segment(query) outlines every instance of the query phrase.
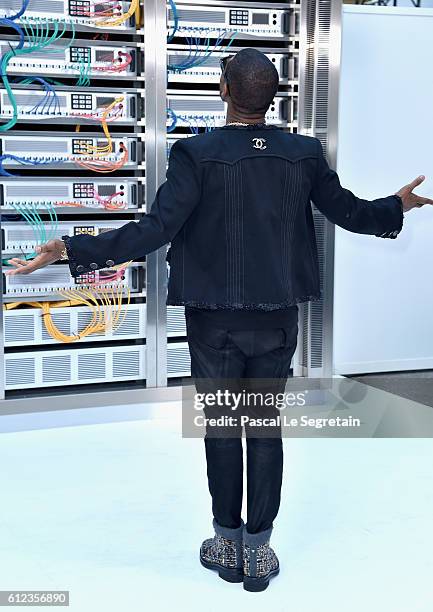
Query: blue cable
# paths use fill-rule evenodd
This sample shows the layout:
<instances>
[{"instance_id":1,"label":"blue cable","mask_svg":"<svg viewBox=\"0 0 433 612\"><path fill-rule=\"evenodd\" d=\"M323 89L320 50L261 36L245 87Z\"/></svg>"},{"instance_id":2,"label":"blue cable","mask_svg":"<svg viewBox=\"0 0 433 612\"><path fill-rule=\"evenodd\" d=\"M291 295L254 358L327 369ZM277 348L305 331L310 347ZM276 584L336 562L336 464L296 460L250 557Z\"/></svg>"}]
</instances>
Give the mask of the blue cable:
<instances>
[{"instance_id":1,"label":"blue cable","mask_svg":"<svg viewBox=\"0 0 433 612\"><path fill-rule=\"evenodd\" d=\"M39 102L31 109L30 109L29 113L36 113L38 108L42 105L42 109L39 114L43 114L45 113L49 114L52 104L55 104L55 109L53 114L57 111L60 115L60 105L59 100L57 94L55 90L51 84L41 77L36 77L29 79L24 79L26 84L30 84L36 81L41 84L44 88L45 92L45 96L39 100ZM48 109L46 108L49 101Z\"/></svg>"},{"instance_id":2,"label":"blue cable","mask_svg":"<svg viewBox=\"0 0 433 612\"><path fill-rule=\"evenodd\" d=\"M17 14L13 16L8 18L9 20L14 21L22 16L28 7L29 3L30 0L23 0L23 3L21 8Z\"/></svg>"},{"instance_id":3,"label":"blue cable","mask_svg":"<svg viewBox=\"0 0 433 612\"><path fill-rule=\"evenodd\" d=\"M185 62L180 62L177 64L170 64L166 67L170 70L174 72L180 72L186 69L186 68L192 60L191 61L192 55L192 40L188 37L186 37L186 42L188 42L189 46L189 55ZM197 56L197 51L196 54Z\"/></svg>"},{"instance_id":4,"label":"blue cable","mask_svg":"<svg viewBox=\"0 0 433 612\"><path fill-rule=\"evenodd\" d=\"M227 51L233 43L236 37L239 33L238 31L234 31L232 34L232 37L229 43L225 48L223 53L226 53Z\"/></svg>"},{"instance_id":5,"label":"blue cable","mask_svg":"<svg viewBox=\"0 0 433 612\"><path fill-rule=\"evenodd\" d=\"M177 125L177 116L175 112L170 108L167 108L167 115L170 115L172 119L173 123L169 126L167 126L167 131L168 133L173 132Z\"/></svg>"},{"instance_id":6,"label":"blue cable","mask_svg":"<svg viewBox=\"0 0 433 612\"><path fill-rule=\"evenodd\" d=\"M185 116L180 116L181 120L188 125L191 133L194 134L198 134L198 126L192 124Z\"/></svg>"},{"instance_id":7,"label":"blue cable","mask_svg":"<svg viewBox=\"0 0 433 612\"><path fill-rule=\"evenodd\" d=\"M215 41L212 48L211 48L210 36L208 35L204 42L206 48L202 51L199 49L201 38L195 37L194 44L191 37L185 37L189 45L189 55L184 62L180 62L179 64L169 64L168 69L174 72L180 72L206 63L206 62L212 54L221 51L221 45L225 37L228 33L228 31L223 31ZM232 44L238 33L237 31L232 32L231 40L221 53L225 54ZM196 49L193 55L192 51L192 47L195 44Z\"/></svg>"},{"instance_id":8,"label":"blue cable","mask_svg":"<svg viewBox=\"0 0 433 612\"><path fill-rule=\"evenodd\" d=\"M12 177L17 175L9 173L8 171L3 168L3 162L8 159L15 161L21 164L40 165L52 163L52 160L33 160L29 158L18 157L14 155L8 154L0 155L0 176L8 176Z\"/></svg>"},{"instance_id":9,"label":"blue cable","mask_svg":"<svg viewBox=\"0 0 433 612\"><path fill-rule=\"evenodd\" d=\"M167 42L171 42L173 39L178 29L179 19L177 7L174 1L175 0L169 0L169 1L173 14L174 25L172 33L168 35L167 40Z\"/></svg>"},{"instance_id":10,"label":"blue cable","mask_svg":"<svg viewBox=\"0 0 433 612\"><path fill-rule=\"evenodd\" d=\"M18 49L22 49L24 45L24 32L20 26L10 19L8 18L0 18L0 22L1 24L6 26L7 27L12 28L19 34L20 38L19 44L14 48ZM3 75L3 70L2 73Z\"/></svg>"}]
</instances>

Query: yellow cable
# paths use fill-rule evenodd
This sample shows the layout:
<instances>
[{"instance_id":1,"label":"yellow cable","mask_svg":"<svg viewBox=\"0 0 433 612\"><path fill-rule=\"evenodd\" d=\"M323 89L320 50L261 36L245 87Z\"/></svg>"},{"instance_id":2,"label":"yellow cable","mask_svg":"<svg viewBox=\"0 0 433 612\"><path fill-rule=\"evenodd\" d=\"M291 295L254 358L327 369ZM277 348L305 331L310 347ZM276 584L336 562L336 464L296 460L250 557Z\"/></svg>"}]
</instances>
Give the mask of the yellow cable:
<instances>
[{"instance_id":1,"label":"yellow cable","mask_svg":"<svg viewBox=\"0 0 433 612\"><path fill-rule=\"evenodd\" d=\"M124 101L124 96L120 96L113 101L110 105L106 107L102 115L101 120L102 128L107 140L107 144L102 147L95 146L91 145L86 145L87 151L80 154L82 155L89 154L93 152L96 155L111 154L113 149L112 144L112 138L108 128L107 122L107 118L110 112L113 108L119 104ZM80 125L77 125L75 129L76 132L80 132Z\"/></svg>"},{"instance_id":2,"label":"yellow cable","mask_svg":"<svg viewBox=\"0 0 433 612\"><path fill-rule=\"evenodd\" d=\"M135 17L136 25L137 29L142 25L141 20L140 4L138 1L137 6L135 13Z\"/></svg>"},{"instance_id":3,"label":"yellow cable","mask_svg":"<svg viewBox=\"0 0 433 612\"><path fill-rule=\"evenodd\" d=\"M130 7L128 11L117 18L111 19L102 19L101 21L97 21L96 24L97 26L110 27L115 27L122 24L130 18L137 10L139 4L139 0L132 0Z\"/></svg>"},{"instance_id":4,"label":"yellow cable","mask_svg":"<svg viewBox=\"0 0 433 612\"><path fill-rule=\"evenodd\" d=\"M42 303L38 302L12 302L3 304L3 310L11 310L18 307L23 306L28 306L40 308ZM66 302L62 302L58 301L51 303L52 307L66 307L71 306L78 305L81 303L76 300L73 301L69 300Z\"/></svg>"},{"instance_id":5,"label":"yellow cable","mask_svg":"<svg viewBox=\"0 0 433 612\"><path fill-rule=\"evenodd\" d=\"M130 303L131 294L129 287L125 287L119 278L113 281L108 281L111 285L104 287L102 283L95 286L86 286L60 290L59 293L65 300L53 302L11 302L3 305L4 310L11 310L20 306L28 306L41 309L45 328L48 334L57 341L65 343L71 343L96 333L106 333L108 329L112 332L120 328L125 320ZM87 306L92 314L91 320L84 329L73 335L69 335L60 331L53 322L51 310L53 308L83 306ZM112 268L116 270L123 269L131 264L132 260L124 264L119 264ZM123 305L124 289L126 293L126 303Z\"/></svg>"}]
</instances>

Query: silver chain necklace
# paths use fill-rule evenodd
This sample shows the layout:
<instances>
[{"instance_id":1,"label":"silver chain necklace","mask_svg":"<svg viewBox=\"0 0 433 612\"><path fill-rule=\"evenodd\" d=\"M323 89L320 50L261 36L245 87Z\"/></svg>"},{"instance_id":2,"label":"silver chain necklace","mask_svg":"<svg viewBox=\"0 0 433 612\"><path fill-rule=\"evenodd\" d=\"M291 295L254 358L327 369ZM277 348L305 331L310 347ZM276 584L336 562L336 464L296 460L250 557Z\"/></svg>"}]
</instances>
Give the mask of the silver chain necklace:
<instances>
[{"instance_id":1,"label":"silver chain necklace","mask_svg":"<svg viewBox=\"0 0 433 612\"><path fill-rule=\"evenodd\" d=\"M228 123L227 122L226 126L244 126L246 127L252 125L266 125L265 123L261 124L253 123L232 122Z\"/></svg>"}]
</instances>

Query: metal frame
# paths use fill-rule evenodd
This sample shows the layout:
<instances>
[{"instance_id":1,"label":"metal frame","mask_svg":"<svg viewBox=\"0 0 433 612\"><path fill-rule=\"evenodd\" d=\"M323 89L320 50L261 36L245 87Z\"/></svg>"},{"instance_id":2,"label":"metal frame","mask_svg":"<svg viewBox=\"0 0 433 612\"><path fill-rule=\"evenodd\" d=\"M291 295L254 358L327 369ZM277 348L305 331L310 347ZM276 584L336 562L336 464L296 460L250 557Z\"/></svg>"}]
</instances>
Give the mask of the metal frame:
<instances>
[{"instance_id":1,"label":"metal frame","mask_svg":"<svg viewBox=\"0 0 433 612\"><path fill-rule=\"evenodd\" d=\"M298 114L299 118L299 132L318 137L322 142L330 167L336 168L338 121L338 96L341 48L341 24L342 4L341 0L309 0L301 4L300 56L299 68L300 72L300 90ZM333 373L333 298L334 276L334 226L315 210L315 219L320 218L320 224L323 229L321 271L321 279L322 297L320 301L304 304L300 308L300 322L294 375L331 378ZM320 359L314 353L319 345ZM319 365L313 361L313 357L320 361Z\"/></svg>"},{"instance_id":2,"label":"metal frame","mask_svg":"<svg viewBox=\"0 0 433 612\"><path fill-rule=\"evenodd\" d=\"M145 114L146 174L146 209L149 211L159 186L165 179L166 165L166 4L157 0L144 0L144 34L146 46L145 55ZM147 374L146 379L147 387L164 387L167 381L166 286L167 268L165 259L166 249L164 247L147 256L147 284L146 289L147 315L146 345L147 359Z\"/></svg>"}]
</instances>

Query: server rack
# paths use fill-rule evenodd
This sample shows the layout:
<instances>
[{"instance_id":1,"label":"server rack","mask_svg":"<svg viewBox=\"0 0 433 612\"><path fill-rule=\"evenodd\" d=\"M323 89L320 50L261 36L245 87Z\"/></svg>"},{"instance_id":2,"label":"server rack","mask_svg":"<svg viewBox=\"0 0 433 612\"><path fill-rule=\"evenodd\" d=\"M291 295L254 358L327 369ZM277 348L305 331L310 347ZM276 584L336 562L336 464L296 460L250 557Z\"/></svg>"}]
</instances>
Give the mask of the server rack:
<instances>
[{"instance_id":1,"label":"server rack","mask_svg":"<svg viewBox=\"0 0 433 612\"><path fill-rule=\"evenodd\" d=\"M56 40L47 55L37 52L32 62L21 65L16 57L11 58L10 71L16 96L22 105L16 127L0 134L3 171L21 176L3 177L1 195L3 260L15 247L26 254L35 244L23 233L23 218L29 220L28 208L36 208L50 230L49 210L44 212L44 199L37 191L42 181L55 200L66 206L56 206L59 222L76 232L135 219L149 209L157 189L164 180L169 149L175 140L222 124L224 107L218 97L219 55L253 45L268 54L280 73L280 88L268 120L281 124L288 130L319 136L332 163L335 159L341 0L305 0L286 2L216 0L208 2L143 0L130 17L113 27L119 15L107 15L113 6L98 4L102 24L89 23L89 8L65 3L64 13L66 49ZM55 288L56 266L39 284L34 276L28 285L33 291L6 292L11 283L2 276L0 376L0 410L42 410L55 405L55 399L62 396L62 407L98 404L112 387L118 403L155 395L151 388L159 388L158 397L170 396L167 384L174 385L190 373L183 308L166 307L167 266L165 247L130 266L127 283L135 293L123 327L94 334L73 344L61 344L52 339L32 308L3 310L15 298L37 301L53 299L53 291L43 294L43 288ZM332 229L315 210L324 300L301 308L300 340L293 364L296 375L324 375L332 369L332 308ZM112 133L114 146L106 161L114 162L117 153L127 151L127 161L109 175L95 174L90 152L106 145L88 119L119 98L125 101ZM52 320L66 336L89 320L87 308L62 306L52 312ZM62 75L64 82L57 86L56 105L46 100L37 78L41 70L53 80ZM75 180L91 205L72 212L65 204L75 195L70 184ZM13 116L13 108L2 89L2 124ZM37 12L50 4L29 0L30 20L44 17ZM107 212L99 204L120 192L117 210ZM17 33L1 24L10 46L17 43ZM122 2L117 10L127 15L134 2ZM17 12L22 3L7 6L6 16ZM173 114L178 116L177 126L172 130ZM95 370L95 377L88 376L89 368ZM22 216L11 220L11 212ZM25 158L19 165L14 157ZM79 134L73 131L79 121ZM106 381L121 381L107 386Z\"/></svg>"},{"instance_id":2,"label":"server rack","mask_svg":"<svg viewBox=\"0 0 433 612\"><path fill-rule=\"evenodd\" d=\"M142 8L137 0L118 3L64 0L14 0L1 5L1 32L0 143L2 272L11 256L31 257L37 245L52 238L83 233L97 234L118 227L127 221L138 221L146 206L146 139L144 119L145 101ZM0 392L5 410L9 401L25 395L36 409L43 409L44 400L35 400L36 395L67 398L70 394L101 389L108 383L116 389L152 384L146 369L148 300L146 281L147 262L142 259L117 268L109 268L72 278L67 264L58 262L27 276L2 276L1 306L2 380Z\"/></svg>"},{"instance_id":3,"label":"server rack","mask_svg":"<svg viewBox=\"0 0 433 612\"><path fill-rule=\"evenodd\" d=\"M177 120L175 129L168 134L167 151L176 139L223 124L225 109L217 94L220 73L218 57L228 49L234 52L245 47L255 47L266 53L275 64L280 76L279 90L267 117L267 122L281 125L289 132L298 132L318 137L331 164L335 166L341 29L341 0L295 0L278 2L254 1L247 2L225 1L194 2L186 0L177 0L179 30L167 46L168 85L167 92L167 106ZM320 274L323 297L320 301L300 306L300 319L298 345L292 364L295 376L327 377L332 375L332 301L333 279L333 226L313 207L320 264ZM177 340L169 340L169 360L167 374L169 378L175 376L175 368L171 366L170 360L176 358L179 369L187 367L181 362L182 346L179 342L179 354L175 353ZM218 41L213 52L202 43L205 36ZM169 11L169 25L174 26L174 11ZM236 32L235 36L224 39L226 30ZM187 62L184 58L192 55L199 60ZM199 56L207 53L209 57L203 63ZM201 38L197 43L194 39L196 34Z\"/></svg>"}]
</instances>

